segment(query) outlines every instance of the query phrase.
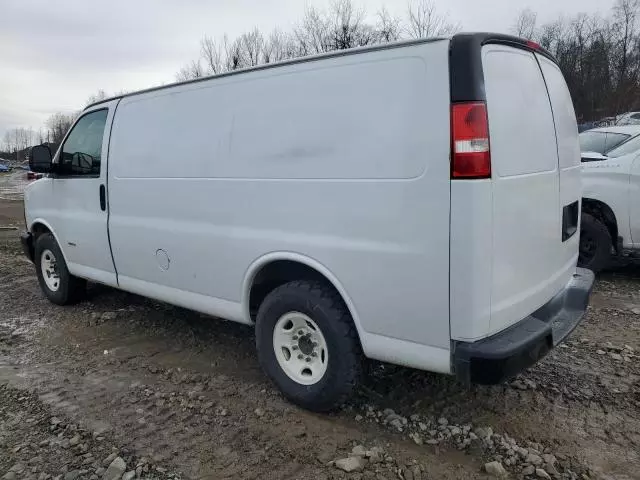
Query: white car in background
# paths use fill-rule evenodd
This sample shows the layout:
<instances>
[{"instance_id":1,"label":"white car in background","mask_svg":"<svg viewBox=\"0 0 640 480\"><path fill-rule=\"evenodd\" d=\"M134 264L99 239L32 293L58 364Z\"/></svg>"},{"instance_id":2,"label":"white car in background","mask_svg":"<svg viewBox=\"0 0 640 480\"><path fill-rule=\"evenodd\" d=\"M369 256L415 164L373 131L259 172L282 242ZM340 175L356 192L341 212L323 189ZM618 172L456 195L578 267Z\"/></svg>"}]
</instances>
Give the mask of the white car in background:
<instances>
[{"instance_id":1,"label":"white car in background","mask_svg":"<svg viewBox=\"0 0 640 480\"><path fill-rule=\"evenodd\" d=\"M640 125L640 112L628 112L618 117L616 124L617 126L636 125Z\"/></svg>"},{"instance_id":2,"label":"white car in background","mask_svg":"<svg viewBox=\"0 0 640 480\"><path fill-rule=\"evenodd\" d=\"M640 252L640 125L601 127L579 134L583 173L583 190L579 265L597 272L607 266L614 255L631 254L635 251Z\"/></svg>"}]
</instances>

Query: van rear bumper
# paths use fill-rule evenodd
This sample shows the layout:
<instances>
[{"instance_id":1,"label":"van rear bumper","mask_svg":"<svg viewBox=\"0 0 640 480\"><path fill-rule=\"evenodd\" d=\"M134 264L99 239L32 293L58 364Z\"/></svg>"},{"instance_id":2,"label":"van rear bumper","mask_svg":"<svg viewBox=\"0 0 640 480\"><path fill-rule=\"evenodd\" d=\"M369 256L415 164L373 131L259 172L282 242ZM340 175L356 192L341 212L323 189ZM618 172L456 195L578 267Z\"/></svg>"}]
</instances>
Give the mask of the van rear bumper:
<instances>
[{"instance_id":1,"label":"van rear bumper","mask_svg":"<svg viewBox=\"0 0 640 480\"><path fill-rule=\"evenodd\" d=\"M587 308L594 280L594 274L590 270L577 268L575 273L564 289L538 310L514 325L490 337L474 342L454 341L452 347L453 356L452 360L455 374L463 383L496 384L510 378L532 365L542 358L554 347L564 340L579 324Z\"/></svg>"}]
</instances>

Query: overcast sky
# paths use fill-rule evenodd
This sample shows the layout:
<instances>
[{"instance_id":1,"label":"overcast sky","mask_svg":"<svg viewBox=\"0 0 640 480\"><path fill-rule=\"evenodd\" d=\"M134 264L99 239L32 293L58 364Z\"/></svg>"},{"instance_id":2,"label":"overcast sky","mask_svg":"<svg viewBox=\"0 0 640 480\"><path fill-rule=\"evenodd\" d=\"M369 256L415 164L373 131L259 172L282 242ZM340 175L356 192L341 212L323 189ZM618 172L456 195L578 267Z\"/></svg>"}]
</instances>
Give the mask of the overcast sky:
<instances>
[{"instance_id":1,"label":"overcast sky","mask_svg":"<svg viewBox=\"0 0 640 480\"><path fill-rule=\"evenodd\" d=\"M48 116L57 111L71 112L84 106L87 98L101 89L109 93L143 88L174 81L176 72L186 63L199 55L199 41L205 33L215 37L225 33L234 36L256 26L266 32L277 26L284 30L290 29L302 15L305 2L300 0L0 0L0 140L6 130L15 127L32 127L37 130ZM537 12L540 23L580 12L608 12L614 0L434 0L440 11L449 13L451 19L459 22L465 31L475 30L508 32L519 11L528 6ZM390 12L399 15L406 10L407 0L355 0L372 15L384 4ZM309 4L322 8L332 0L310 0Z\"/></svg>"}]
</instances>

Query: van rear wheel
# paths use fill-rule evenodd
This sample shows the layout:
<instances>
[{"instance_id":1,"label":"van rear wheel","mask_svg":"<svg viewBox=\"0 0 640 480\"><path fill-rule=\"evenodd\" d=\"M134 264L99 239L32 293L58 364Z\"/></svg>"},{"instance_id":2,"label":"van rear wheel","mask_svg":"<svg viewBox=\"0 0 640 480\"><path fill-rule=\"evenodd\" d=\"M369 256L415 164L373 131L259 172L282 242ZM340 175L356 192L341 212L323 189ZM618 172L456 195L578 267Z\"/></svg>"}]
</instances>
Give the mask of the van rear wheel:
<instances>
[{"instance_id":1,"label":"van rear wheel","mask_svg":"<svg viewBox=\"0 0 640 480\"><path fill-rule=\"evenodd\" d=\"M75 303L82 298L86 290L86 281L70 274L61 251L55 239L51 233L44 233L36 238L34 261L36 268L37 275L40 286L43 292L51 302L60 305L65 305Z\"/></svg>"},{"instance_id":2,"label":"van rear wheel","mask_svg":"<svg viewBox=\"0 0 640 480\"><path fill-rule=\"evenodd\" d=\"M587 268L597 273L606 267L610 263L611 259L612 241L611 236L605 224L588 213L583 213L581 219L581 223L579 253L578 265L583 268Z\"/></svg>"},{"instance_id":3,"label":"van rear wheel","mask_svg":"<svg viewBox=\"0 0 640 480\"><path fill-rule=\"evenodd\" d=\"M351 317L343 301L334 289L320 282L294 281L274 289L263 301L258 311L256 326L256 344L260 363L263 369L289 400L307 409L315 411L327 411L339 406L350 396L362 373L363 358L356 330Z\"/></svg>"}]
</instances>

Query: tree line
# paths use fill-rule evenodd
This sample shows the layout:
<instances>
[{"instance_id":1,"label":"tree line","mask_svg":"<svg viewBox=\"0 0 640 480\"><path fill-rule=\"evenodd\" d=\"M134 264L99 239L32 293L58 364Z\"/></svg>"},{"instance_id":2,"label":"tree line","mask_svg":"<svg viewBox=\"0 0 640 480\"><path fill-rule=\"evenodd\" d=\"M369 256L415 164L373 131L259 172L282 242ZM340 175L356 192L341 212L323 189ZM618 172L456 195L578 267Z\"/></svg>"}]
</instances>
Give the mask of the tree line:
<instances>
[{"instance_id":1,"label":"tree line","mask_svg":"<svg viewBox=\"0 0 640 480\"><path fill-rule=\"evenodd\" d=\"M183 67L176 75L178 82L258 65L271 63L293 58L339 50L406 39L450 35L460 30L460 24L450 20L448 15L438 12L432 0L413 0L409 2L403 16L393 15L384 7L370 18L364 8L357 7L352 0L335 0L328 9L324 10L309 5L305 8L302 18L290 32L276 28L266 35L255 28L232 39L227 35L215 38L205 34L200 43L200 56Z\"/></svg>"},{"instance_id":2,"label":"tree line","mask_svg":"<svg viewBox=\"0 0 640 480\"><path fill-rule=\"evenodd\" d=\"M534 40L553 54L557 60L569 87L579 121L593 121L627 112L640 110L640 0L617 0L607 16L579 14L539 25L536 13L529 9L522 11L513 28L513 34Z\"/></svg>"},{"instance_id":3,"label":"tree line","mask_svg":"<svg viewBox=\"0 0 640 480\"><path fill-rule=\"evenodd\" d=\"M51 144L54 149L62 140L80 113L80 110L70 113L56 112L46 119L43 127L40 127L37 131L32 128L14 128L6 131L0 144L0 158L17 161L24 161L30 147L37 144ZM86 100L86 105L105 99L107 95L104 90L100 90L91 96Z\"/></svg>"},{"instance_id":4,"label":"tree line","mask_svg":"<svg viewBox=\"0 0 640 480\"><path fill-rule=\"evenodd\" d=\"M359 7L351 0L335 0L327 10L307 5L299 22L289 31L277 29L265 34L254 28L232 39L227 35L216 37L206 35L201 39L199 57L182 67L176 75L176 80L182 81L268 63L309 55L406 39L450 35L460 30L460 24L437 10L432 0L410 0L403 15L394 16L385 7L371 15L363 7ZM582 14L559 18L553 22L538 24L536 11L526 9L520 13L511 29L512 34L538 42L555 56L568 84L579 122L597 120L630 111L640 110L640 0L617 0L612 9L606 16ZM17 159L31 145L37 142L59 143L80 112L66 113L59 112L50 116L39 130L19 128L6 132L0 144L0 157ZM107 95L101 90L88 99L87 104L104 99Z\"/></svg>"},{"instance_id":5,"label":"tree line","mask_svg":"<svg viewBox=\"0 0 640 480\"><path fill-rule=\"evenodd\" d=\"M539 25L536 12L529 9L522 11L511 29L511 34L538 42L555 56L568 84L579 122L592 121L640 109L640 0L617 0L607 16L581 13ZM392 16L384 7L371 18L363 8L357 8L351 0L337 0L325 11L308 5L299 23L289 32L276 29L266 35L255 28L231 40L226 34L218 39L205 35L200 42L200 56L183 67L176 75L176 79L181 81L302 56L405 39L449 35L459 30L460 25L437 11L432 0L413 0L408 3L404 16Z\"/></svg>"},{"instance_id":6,"label":"tree line","mask_svg":"<svg viewBox=\"0 0 640 480\"><path fill-rule=\"evenodd\" d=\"M377 12L373 22L369 21L365 9L357 7L352 0L336 0L327 11L310 6L305 9L301 22L289 33L276 28L266 36L256 28L233 39L226 35L216 38L207 35L200 41L200 57L184 66L175 76L178 81L191 79L238 69L297 57L408 38L428 37L453 34L460 29L460 25L450 20L447 14L439 13L431 0L413 0L408 4L404 17L393 16L384 8ZM13 159L23 158L27 147L35 142L59 144L80 112L68 113L59 112L50 116L45 122L44 128L37 130L20 128L7 131L0 146L0 157ZM101 90L87 100L88 104L106 97L105 92Z\"/></svg>"}]
</instances>

